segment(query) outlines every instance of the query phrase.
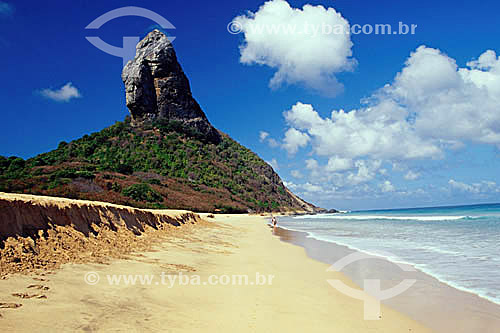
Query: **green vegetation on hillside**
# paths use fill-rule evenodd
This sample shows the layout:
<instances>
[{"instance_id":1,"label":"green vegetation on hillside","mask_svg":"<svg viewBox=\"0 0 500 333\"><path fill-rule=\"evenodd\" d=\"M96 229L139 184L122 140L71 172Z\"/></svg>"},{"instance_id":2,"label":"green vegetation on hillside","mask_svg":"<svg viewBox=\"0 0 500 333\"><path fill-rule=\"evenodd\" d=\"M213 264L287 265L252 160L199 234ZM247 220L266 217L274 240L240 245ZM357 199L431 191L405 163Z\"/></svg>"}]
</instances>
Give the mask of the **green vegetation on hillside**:
<instances>
[{"instance_id":1,"label":"green vegetation on hillside","mask_svg":"<svg viewBox=\"0 0 500 333\"><path fill-rule=\"evenodd\" d=\"M25 160L15 157L0 157L0 191L32 193L105 201L142 207L161 208L180 208L209 211L218 210L226 212L266 211L300 208L287 192L280 179L270 166L252 152L225 135L219 144L205 143L204 137L194 129L174 121L160 121L148 127L133 127L128 116L125 121L117 123L99 132L88 135L69 143L61 142L56 150Z\"/></svg>"},{"instance_id":2,"label":"green vegetation on hillside","mask_svg":"<svg viewBox=\"0 0 500 333\"><path fill-rule=\"evenodd\" d=\"M130 197L137 201L155 202L159 202L163 201L163 197L159 194L147 184L142 183L140 184L134 184L126 188L122 192L124 196Z\"/></svg>"}]
</instances>

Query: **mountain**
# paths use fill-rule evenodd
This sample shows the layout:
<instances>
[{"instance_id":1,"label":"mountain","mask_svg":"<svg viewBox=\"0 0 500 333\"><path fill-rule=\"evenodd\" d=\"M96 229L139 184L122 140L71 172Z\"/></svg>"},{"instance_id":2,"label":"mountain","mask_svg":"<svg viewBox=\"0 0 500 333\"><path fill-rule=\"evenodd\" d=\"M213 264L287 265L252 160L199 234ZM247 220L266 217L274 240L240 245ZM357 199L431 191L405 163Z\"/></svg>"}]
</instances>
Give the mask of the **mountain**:
<instances>
[{"instance_id":1,"label":"mountain","mask_svg":"<svg viewBox=\"0 0 500 333\"><path fill-rule=\"evenodd\" d=\"M0 191L37 194L101 201L143 208L172 208L199 211L219 211L223 212L304 211L313 212L322 210L298 198L286 188L280 178L269 165L255 154L212 126L191 93L189 82L178 61L174 50L166 35L155 29L138 44L136 57L125 66L122 76L125 85L126 103L131 115L124 120L102 130L69 143L61 142L57 149L26 160L16 157L0 157Z\"/></svg>"}]
</instances>

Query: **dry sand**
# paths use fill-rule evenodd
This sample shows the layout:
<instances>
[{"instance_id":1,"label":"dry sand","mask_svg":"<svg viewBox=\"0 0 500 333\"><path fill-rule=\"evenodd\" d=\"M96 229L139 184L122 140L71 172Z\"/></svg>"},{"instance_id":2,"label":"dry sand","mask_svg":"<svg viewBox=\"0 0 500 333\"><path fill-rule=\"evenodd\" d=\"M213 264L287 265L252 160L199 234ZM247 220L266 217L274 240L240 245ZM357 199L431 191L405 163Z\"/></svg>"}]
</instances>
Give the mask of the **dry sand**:
<instances>
[{"instance_id":1,"label":"dry sand","mask_svg":"<svg viewBox=\"0 0 500 333\"><path fill-rule=\"evenodd\" d=\"M152 251L138 253L126 259L113 260L108 264L65 264L62 268L44 273L24 275L16 274L0 282L0 324L0 330L4 332L44 331L131 332L147 331L160 332L382 332L431 332L404 315L382 306L382 319L377 321L363 321L363 303L341 294L327 284L326 279L339 279L353 286L341 273L327 272L328 265L309 259L303 248L280 241L261 217L218 215L216 219L207 218L212 223L195 225L190 232L169 234ZM222 275L247 274L250 282L254 282L256 273L267 276L273 275L272 285L203 285L212 274ZM125 285L108 285L107 274L156 275L151 285ZM201 285L161 285L160 275L163 271L167 274L200 277ZM101 278L94 286L83 281L88 272L96 272Z\"/></svg>"}]
</instances>

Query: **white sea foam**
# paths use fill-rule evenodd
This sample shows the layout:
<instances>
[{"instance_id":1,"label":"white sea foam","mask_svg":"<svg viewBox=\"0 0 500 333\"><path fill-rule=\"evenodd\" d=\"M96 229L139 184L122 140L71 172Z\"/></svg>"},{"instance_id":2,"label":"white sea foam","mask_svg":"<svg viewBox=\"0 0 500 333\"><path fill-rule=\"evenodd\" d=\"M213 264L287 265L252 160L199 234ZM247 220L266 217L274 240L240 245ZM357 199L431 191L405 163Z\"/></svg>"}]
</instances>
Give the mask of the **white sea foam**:
<instances>
[{"instance_id":1,"label":"white sea foam","mask_svg":"<svg viewBox=\"0 0 500 333\"><path fill-rule=\"evenodd\" d=\"M386 215L388 216L380 215L352 215L323 214L319 215L315 215L297 216L293 218L298 219L302 219L306 218L311 219L347 220L405 220L428 221L448 221L466 219L473 219L479 217L463 216L451 216L447 215L437 216L396 216Z\"/></svg>"}]
</instances>

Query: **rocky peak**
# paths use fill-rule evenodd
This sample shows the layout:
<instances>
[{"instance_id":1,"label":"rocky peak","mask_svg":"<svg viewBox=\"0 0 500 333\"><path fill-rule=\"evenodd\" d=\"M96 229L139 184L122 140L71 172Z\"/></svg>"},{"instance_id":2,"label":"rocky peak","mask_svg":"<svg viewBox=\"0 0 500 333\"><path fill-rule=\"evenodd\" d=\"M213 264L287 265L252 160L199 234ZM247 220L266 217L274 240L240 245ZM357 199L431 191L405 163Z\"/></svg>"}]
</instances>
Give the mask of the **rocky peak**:
<instances>
[{"instance_id":1,"label":"rocky peak","mask_svg":"<svg viewBox=\"0 0 500 333\"><path fill-rule=\"evenodd\" d=\"M189 82L177 59L175 51L167 36L158 30L153 30L141 41L137 45L135 58L127 63L122 72L122 79L125 85L126 97L126 104L130 111L134 125L139 126L143 124L163 119L183 122L186 125L194 128L205 136L211 142L218 143L221 139L220 133L211 125L206 116L192 95Z\"/></svg>"}]
</instances>

